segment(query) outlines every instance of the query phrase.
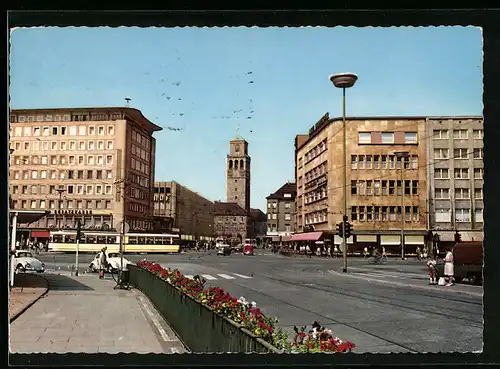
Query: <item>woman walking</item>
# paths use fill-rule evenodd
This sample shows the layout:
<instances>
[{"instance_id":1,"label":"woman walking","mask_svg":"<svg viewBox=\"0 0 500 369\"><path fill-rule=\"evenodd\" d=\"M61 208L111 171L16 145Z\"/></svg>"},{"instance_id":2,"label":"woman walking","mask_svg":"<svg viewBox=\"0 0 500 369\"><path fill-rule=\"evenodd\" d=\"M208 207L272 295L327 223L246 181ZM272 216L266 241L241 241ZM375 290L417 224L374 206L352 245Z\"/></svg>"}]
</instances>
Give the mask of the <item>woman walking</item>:
<instances>
[{"instance_id":1,"label":"woman walking","mask_svg":"<svg viewBox=\"0 0 500 369\"><path fill-rule=\"evenodd\" d=\"M452 286L453 284L454 266L453 257L453 253L449 250L448 250L445 257L445 261L444 274L448 278L448 282L445 286Z\"/></svg>"},{"instance_id":2,"label":"woman walking","mask_svg":"<svg viewBox=\"0 0 500 369\"><path fill-rule=\"evenodd\" d=\"M104 273L107 266L107 260L106 253L107 247L103 247L103 248L101 251L100 257L99 260L99 279L104 279Z\"/></svg>"}]
</instances>

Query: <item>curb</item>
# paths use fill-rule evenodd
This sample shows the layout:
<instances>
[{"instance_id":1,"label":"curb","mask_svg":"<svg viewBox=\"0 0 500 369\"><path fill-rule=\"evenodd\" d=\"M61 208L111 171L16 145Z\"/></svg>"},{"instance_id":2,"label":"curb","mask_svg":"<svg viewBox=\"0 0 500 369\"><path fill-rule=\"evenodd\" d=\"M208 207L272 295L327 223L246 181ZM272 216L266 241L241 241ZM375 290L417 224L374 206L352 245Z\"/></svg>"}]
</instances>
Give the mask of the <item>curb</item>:
<instances>
[{"instance_id":1,"label":"curb","mask_svg":"<svg viewBox=\"0 0 500 369\"><path fill-rule=\"evenodd\" d=\"M41 278L45 281L46 285L45 290L42 294L35 299L33 300L21 309L14 315L10 319L10 324L14 321L21 315L30 307L47 294L49 290L49 283L47 279L45 277L41 276L36 276Z\"/></svg>"}]
</instances>

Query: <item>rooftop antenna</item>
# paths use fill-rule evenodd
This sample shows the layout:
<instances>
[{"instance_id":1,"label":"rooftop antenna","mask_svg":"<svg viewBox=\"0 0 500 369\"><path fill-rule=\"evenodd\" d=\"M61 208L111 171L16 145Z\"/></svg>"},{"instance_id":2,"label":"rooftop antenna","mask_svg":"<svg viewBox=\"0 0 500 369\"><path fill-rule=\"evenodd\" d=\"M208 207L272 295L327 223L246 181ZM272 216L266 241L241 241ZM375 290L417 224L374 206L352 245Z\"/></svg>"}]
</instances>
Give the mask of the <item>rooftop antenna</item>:
<instances>
[{"instance_id":1,"label":"rooftop antenna","mask_svg":"<svg viewBox=\"0 0 500 369\"><path fill-rule=\"evenodd\" d=\"M125 98L126 103L126 107L130 107L130 104L131 98L127 98L129 97Z\"/></svg>"}]
</instances>

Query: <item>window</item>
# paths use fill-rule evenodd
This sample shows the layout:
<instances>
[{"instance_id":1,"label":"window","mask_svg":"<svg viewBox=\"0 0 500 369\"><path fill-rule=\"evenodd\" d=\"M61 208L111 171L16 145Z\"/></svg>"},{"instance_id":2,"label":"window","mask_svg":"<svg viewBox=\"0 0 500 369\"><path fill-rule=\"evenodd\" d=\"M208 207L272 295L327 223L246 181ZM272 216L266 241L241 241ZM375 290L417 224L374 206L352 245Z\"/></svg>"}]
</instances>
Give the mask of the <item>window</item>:
<instances>
[{"instance_id":1,"label":"window","mask_svg":"<svg viewBox=\"0 0 500 369\"><path fill-rule=\"evenodd\" d=\"M51 142L51 150L57 150L57 144L59 143L55 142Z\"/></svg>"},{"instance_id":2,"label":"window","mask_svg":"<svg viewBox=\"0 0 500 369\"><path fill-rule=\"evenodd\" d=\"M411 169L418 169L418 156L413 155L412 157L411 155Z\"/></svg>"},{"instance_id":3,"label":"window","mask_svg":"<svg viewBox=\"0 0 500 369\"><path fill-rule=\"evenodd\" d=\"M24 128L24 136L31 136L31 127L29 126L25 127Z\"/></svg>"},{"instance_id":4,"label":"window","mask_svg":"<svg viewBox=\"0 0 500 369\"><path fill-rule=\"evenodd\" d=\"M447 159L449 155L449 153L448 149L434 149L434 159Z\"/></svg>"},{"instance_id":5,"label":"window","mask_svg":"<svg viewBox=\"0 0 500 369\"><path fill-rule=\"evenodd\" d=\"M374 155L374 169L380 169L380 159L379 161L380 156L378 155Z\"/></svg>"},{"instance_id":6,"label":"window","mask_svg":"<svg viewBox=\"0 0 500 369\"><path fill-rule=\"evenodd\" d=\"M98 135L104 135L104 126L99 126L98 129Z\"/></svg>"},{"instance_id":7,"label":"window","mask_svg":"<svg viewBox=\"0 0 500 369\"><path fill-rule=\"evenodd\" d=\"M468 153L467 149L463 148L458 148L460 149L454 149L454 159L468 159Z\"/></svg>"},{"instance_id":8,"label":"window","mask_svg":"<svg viewBox=\"0 0 500 369\"><path fill-rule=\"evenodd\" d=\"M91 200L87 200L86 203L86 208L88 209L92 209L93 207L92 205L93 201Z\"/></svg>"},{"instance_id":9,"label":"window","mask_svg":"<svg viewBox=\"0 0 500 369\"><path fill-rule=\"evenodd\" d=\"M433 135L435 139L449 139L448 130L434 130L434 134Z\"/></svg>"},{"instance_id":10,"label":"window","mask_svg":"<svg viewBox=\"0 0 500 369\"><path fill-rule=\"evenodd\" d=\"M481 188L476 188L474 191L474 198L477 199L483 199L483 189Z\"/></svg>"},{"instance_id":11,"label":"window","mask_svg":"<svg viewBox=\"0 0 500 369\"><path fill-rule=\"evenodd\" d=\"M75 179L74 176L74 171L72 170L68 170L68 179Z\"/></svg>"},{"instance_id":12,"label":"window","mask_svg":"<svg viewBox=\"0 0 500 369\"><path fill-rule=\"evenodd\" d=\"M404 134L405 140L405 144L410 144L417 143L417 132L405 132Z\"/></svg>"},{"instance_id":13,"label":"window","mask_svg":"<svg viewBox=\"0 0 500 369\"><path fill-rule=\"evenodd\" d=\"M42 179L46 179L47 177L47 172L46 170L42 170L41 173L40 178Z\"/></svg>"},{"instance_id":14,"label":"window","mask_svg":"<svg viewBox=\"0 0 500 369\"><path fill-rule=\"evenodd\" d=\"M355 155L351 155L351 169L355 170L356 168L357 170L357 156Z\"/></svg>"},{"instance_id":15,"label":"window","mask_svg":"<svg viewBox=\"0 0 500 369\"><path fill-rule=\"evenodd\" d=\"M475 209L475 221L478 223L483 223L483 209Z\"/></svg>"},{"instance_id":16,"label":"window","mask_svg":"<svg viewBox=\"0 0 500 369\"><path fill-rule=\"evenodd\" d=\"M470 222L470 209L463 209L457 208L455 211L455 221L458 222Z\"/></svg>"},{"instance_id":17,"label":"window","mask_svg":"<svg viewBox=\"0 0 500 369\"><path fill-rule=\"evenodd\" d=\"M113 142L112 140L108 140L107 143L107 149L109 150L113 149Z\"/></svg>"},{"instance_id":18,"label":"window","mask_svg":"<svg viewBox=\"0 0 500 369\"><path fill-rule=\"evenodd\" d=\"M88 155L87 160L87 164L92 165L94 164L94 156L92 155Z\"/></svg>"},{"instance_id":19,"label":"window","mask_svg":"<svg viewBox=\"0 0 500 369\"><path fill-rule=\"evenodd\" d=\"M367 209L367 221L373 221L373 206L368 206Z\"/></svg>"},{"instance_id":20,"label":"window","mask_svg":"<svg viewBox=\"0 0 500 369\"><path fill-rule=\"evenodd\" d=\"M31 200L30 204L30 208L32 209L36 209L36 200Z\"/></svg>"},{"instance_id":21,"label":"window","mask_svg":"<svg viewBox=\"0 0 500 369\"><path fill-rule=\"evenodd\" d=\"M60 163L61 165L65 165L66 163L66 157L64 156L60 156Z\"/></svg>"},{"instance_id":22,"label":"window","mask_svg":"<svg viewBox=\"0 0 500 369\"><path fill-rule=\"evenodd\" d=\"M45 136L49 136L49 127L43 127L42 131L42 135Z\"/></svg>"},{"instance_id":23,"label":"window","mask_svg":"<svg viewBox=\"0 0 500 369\"><path fill-rule=\"evenodd\" d=\"M285 220L291 220L291 215L289 214L285 214Z\"/></svg>"},{"instance_id":24,"label":"window","mask_svg":"<svg viewBox=\"0 0 500 369\"><path fill-rule=\"evenodd\" d=\"M66 127L60 127L60 134L62 135L66 135Z\"/></svg>"},{"instance_id":25,"label":"window","mask_svg":"<svg viewBox=\"0 0 500 369\"><path fill-rule=\"evenodd\" d=\"M113 170L106 170L106 179L111 179L113 178L112 171Z\"/></svg>"},{"instance_id":26,"label":"window","mask_svg":"<svg viewBox=\"0 0 500 369\"><path fill-rule=\"evenodd\" d=\"M74 141L70 141L69 144L69 150L75 150L76 148L76 142Z\"/></svg>"},{"instance_id":27,"label":"window","mask_svg":"<svg viewBox=\"0 0 500 369\"><path fill-rule=\"evenodd\" d=\"M386 155L382 155L381 158L382 163L381 166L382 169L387 169L387 157Z\"/></svg>"},{"instance_id":28,"label":"window","mask_svg":"<svg viewBox=\"0 0 500 369\"><path fill-rule=\"evenodd\" d=\"M102 165L103 163L103 157L102 155L98 155L97 157L97 161L95 162L99 165Z\"/></svg>"},{"instance_id":29,"label":"window","mask_svg":"<svg viewBox=\"0 0 500 369\"><path fill-rule=\"evenodd\" d=\"M60 149L65 151L67 149L66 142L62 141L64 142L60 142Z\"/></svg>"},{"instance_id":30,"label":"window","mask_svg":"<svg viewBox=\"0 0 500 369\"><path fill-rule=\"evenodd\" d=\"M79 141L79 150L85 150L85 141Z\"/></svg>"},{"instance_id":31,"label":"window","mask_svg":"<svg viewBox=\"0 0 500 369\"><path fill-rule=\"evenodd\" d=\"M438 199L449 199L449 188L436 188L435 191L435 198Z\"/></svg>"},{"instance_id":32,"label":"window","mask_svg":"<svg viewBox=\"0 0 500 369\"><path fill-rule=\"evenodd\" d=\"M478 148L473 150L473 155L474 159L483 159L483 150L482 148Z\"/></svg>"},{"instance_id":33,"label":"window","mask_svg":"<svg viewBox=\"0 0 500 369\"><path fill-rule=\"evenodd\" d=\"M77 205L77 209L83 209L83 201L81 200L77 200L76 205Z\"/></svg>"},{"instance_id":34,"label":"window","mask_svg":"<svg viewBox=\"0 0 500 369\"><path fill-rule=\"evenodd\" d=\"M394 143L394 133L392 132L382 132L381 135L381 142L384 144L390 144Z\"/></svg>"},{"instance_id":35,"label":"window","mask_svg":"<svg viewBox=\"0 0 500 369\"><path fill-rule=\"evenodd\" d=\"M88 170L87 173L87 179L93 179L93 172L92 170Z\"/></svg>"},{"instance_id":36,"label":"window","mask_svg":"<svg viewBox=\"0 0 500 369\"><path fill-rule=\"evenodd\" d=\"M358 158L358 169L364 169L365 167L365 159L364 155L360 155Z\"/></svg>"},{"instance_id":37,"label":"window","mask_svg":"<svg viewBox=\"0 0 500 369\"><path fill-rule=\"evenodd\" d=\"M40 127L34 127L33 130L33 136L40 136Z\"/></svg>"},{"instance_id":38,"label":"window","mask_svg":"<svg viewBox=\"0 0 500 369\"><path fill-rule=\"evenodd\" d=\"M75 156L71 155L70 154L68 162L70 165L74 165L76 163Z\"/></svg>"},{"instance_id":39,"label":"window","mask_svg":"<svg viewBox=\"0 0 500 369\"><path fill-rule=\"evenodd\" d=\"M358 207L359 211L359 221L365 221L365 214L364 210L365 210L363 206L359 206L361 207Z\"/></svg>"},{"instance_id":40,"label":"window","mask_svg":"<svg viewBox=\"0 0 500 369\"><path fill-rule=\"evenodd\" d=\"M483 168L474 168L474 179L483 179L483 175L484 171Z\"/></svg>"},{"instance_id":41,"label":"window","mask_svg":"<svg viewBox=\"0 0 500 369\"><path fill-rule=\"evenodd\" d=\"M102 170L97 170L96 173L96 179L103 179L102 176Z\"/></svg>"},{"instance_id":42,"label":"window","mask_svg":"<svg viewBox=\"0 0 500 369\"><path fill-rule=\"evenodd\" d=\"M103 150L104 148L104 141L101 141L101 140L97 142L97 149L99 150Z\"/></svg>"},{"instance_id":43,"label":"window","mask_svg":"<svg viewBox=\"0 0 500 369\"><path fill-rule=\"evenodd\" d=\"M361 144L367 144L371 143L371 132L359 132L358 135L358 143Z\"/></svg>"},{"instance_id":44,"label":"window","mask_svg":"<svg viewBox=\"0 0 500 369\"><path fill-rule=\"evenodd\" d=\"M95 128L94 126L90 126L88 131L89 133L89 135L95 135Z\"/></svg>"},{"instance_id":45,"label":"window","mask_svg":"<svg viewBox=\"0 0 500 369\"><path fill-rule=\"evenodd\" d=\"M57 135L58 133L58 127L52 127L52 135Z\"/></svg>"},{"instance_id":46,"label":"window","mask_svg":"<svg viewBox=\"0 0 500 369\"><path fill-rule=\"evenodd\" d=\"M91 185L87 185L86 188L86 193L87 195L92 194L93 194L93 186Z\"/></svg>"},{"instance_id":47,"label":"window","mask_svg":"<svg viewBox=\"0 0 500 369\"><path fill-rule=\"evenodd\" d=\"M83 155L79 155L78 158L78 164L84 164L84 157Z\"/></svg>"},{"instance_id":48,"label":"window","mask_svg":"<svg viewBox=\"0 0 500 369\"><path fill-rule=\"evenodd\" d=\"M32 158L32 162L34 165L38 165L38 156L33 156Z\"/></svg>"},{"instance_id":49,"label":"window","mask_svg":"<svg viewBox=\"0 0 500 369\"><path fill-rule=\"evenodd\" d=\"M109 125L107 128L107 134L111 136L112 135L114 135L114 127L113 125Z\"/></svg>"},{"instance_id":50,"label":"window","mask_svg":"<svg viewBox=\"0 0 500 369\"><path fill-rule=\"evenodd\" d=\"M469 199L470 197L470 190L467 188L458 188L456 189L455 190L455 199Z\"/></svg>"},{"instance_id":51,"label":"window","mask_svg":"<svg viewBox=\"0 0 500 369\"><path fill-rule=\"evenodd\" d=\"M481 129L479 129L475 130L477 129L473 130L473 139L483 139L484 137L484 131Z\"/></svg>"},{"instance_id":52,"label":"window","mask_svg":"<svg viewBox=\"0 0 500 369\"><path fill-rule=\"evenodd\" d=\"M16 142L15 145L15 150L20 150L21 144L20 142Z\"/></svg>"},{"instance_id":53,"label":"window","mask_svg":"<svg viewBox=\"0 0 500 369\"><path fill-rule=\"evenodd\" d=\"M108 165L113 163L113 156L111 155L107 155L106 158L106 164L108 164Z\"/></svg>"},{"instance_id":54,"label":"window","mask_svg":"<svg viewBox=\"0 0 500 369\"><path fill-rule=\"evenodd\" d=\"M77 173L77 179L84 179L83 170L78 170Z\"/></svg>"},{"instance_id":55,"label":"window","mask_svg":"<svg viewBox=\"0 0 500 369\"><path fill-rule=\"evenodd\" d=\"M51 170L50 173L50 179L56 179L56 172L55 170Z\"/></svg>"},{"instance_id":56,"label":"window","mask_svg":"<svg viewBox=\"0 0 500 369\"><path fill-rule=\"evenodd\" d=\"M79 194L83 194L84 190L84 186L82 185L77 185L76 188L76 193Z\"/></svg>"},{"instance_id":57,"label":"window","mask_svg":"<svg viewBox=\"0 0 500 369\"><path fill-rule=\"evenodd\" d=\"M372 157L371 155L367 155L366 158L366 169L372 169Z\"/></svg>"},{"instance_id":58,"label":"window","mask_svg":"<svg viewBox=\"0 0 500 369\"><path fill-rule=\"evenodd\" d=\"M68 184L67 189L68 194L73 194L74 192L74 187L73 185L69 185Z\"/></svg>"},{"instance_id":59,"label":"window","mask_svg":"<svg viewBox=\"0 0 500 369\"><path fill-rule=\"evenodd\" d=\"M439 168L435 168L434 171L434 178L437 179L449 179L449 174L448 169Z\"/></svg>"},{"instance_id":60,"label":"window","mask_svg":"<svg viewBox=\"0 0 500 369\"><path fill-rule=\"evenodd\" d=\"M370 195L374 194L372 192L372 181L368 180L370 181L366 181L366 195Z\"/></svg>"},{"instance_id":61,"label":"window","mask_svg":"<svg viewBox=\"0 0 500 369\"><path fill-rule=\"evenodd\" d=\"M109 195L112 194L112 186L110 185L106 185L105 188L105 194Z\"/></svg>"},{"instance_id":62,"label":"window","mask_svg":"<svg viewBox=\"0 0 500 369\"><path fill-rule=\"evenodd\" d=\"M78 126L78 134L81 136L85 136L86 134L86 126L85 126L81 125L83 126Z\"/></svg>"},{"instance_id":63,"label":"window","mask_svg":"<svg viewBox=\"0 0 500 369\"><path fill-rule=\"evenodd\" d=\"M37 187L36 185L32 185L31 188L31 194L37 194Z\"/></svg>"},{"instance_id":64,"label":"window","mask_svg":"<svg viewBox=\"0 0 500 369\"><path fill-rule=\"evenodd\" d=\"M77 126L70 126L69 129L69 135L72 136L76 136L77 134Z\"/></svg>"},{"instance_id":65,"label":"window","mask_svg":"<svg viewBox=\"0 0 500 369\"><path fill-rule=\"evenodd\" d=\"M457 179L468 179L469 177L469 172L468 168L455 168L454 171L454 178Z\"/></svg>"},{"instance_id":66,"label":"window","mask_svg":"<svg viewBox=\"0 0 500 369\"><path fill-rule=\"evenodd\" d=\"M357 195L357 181L353 180L351 182L351 195Z\"/></svg>"},{"instance_id":67,"label":"window","mask_svg":"<svg viewBox=\"0 0 500 369\"><path fill-rule=\"evenodd\" d=\"M29 150L29 148L30 142L28 141L29 142L25 142L24 145L24 150Z\"/></svg>"},{"instance_id":68,"label":"window","mask_svg":"<svg viewBox=\"0 0 500 369\"><path fill-rule=\"evenodd\" d=\"M376 196L380 195L380 181L374 181L374 195L376 195Z\"/></svg>"},{"instance_id":69,"label":"window","mask_svg":"<svg viewBox=\"0 0 500 369\"><path fill-rule=\"evenodd\" d=\"M60 176L59 177L60 179L64 179L65 177L65 172L64 170L60 170L59 172Z\"/></svg>"},{"instance_id":70,"label":"window","mask_svg":"<svg viewBox=\"0 0 500 369\"><path fill-rule=\"evenodd\" d=\"M41 209L45 209L46 207L46 201L44 200L40 200L40 207Z\"/></svg>"},{"instance_id":71,"label":"window","mask_svg":"<svg viewBox=\"0 0 500 369\"><path fill-rule=\"evenodd\" d=\"M461 130L454 130L453 133L453 138L456 139L467 139L468 137L468 131L463 129L459 129Z\"/></svg>"},{"instance_id":72,"label":"window","mask_svg":"<svg viewBox=\"0 0 500 369\"><path fill-rule=\"evenodd\" d=\"M275 214L272 214L272 219L275 220L277 219L277 214L273 213Z\"/></svg>"},{"instance_id":73,"label":"window","mask_svg":"<svg viewBox=\"0 0 500 369\"><path fill-rule=\"evenodd\" d=\"M31 171L31 179L37 179L38 177L38 172L36 170L32 170L34 171Z\"/></svg>"},{"instance_id":74,"label":"window","mask_svg":"<svg viewBox=\"0 0 500 369\"><path fill-rule=\"evenodd\" d=\"M111 201L107 200L105 202L105 208L107 209L111 209Z\"/></svg>"},{"instance_id":75,"label":"window","mask_svg":"<svg viewBox=\"0 0 500 369\"><path fill-rule=\"evenodd\" d=\"M93 150L95 149L95 145L94 141L88 141L88 150Z\"/></svg>"}]
</instances>

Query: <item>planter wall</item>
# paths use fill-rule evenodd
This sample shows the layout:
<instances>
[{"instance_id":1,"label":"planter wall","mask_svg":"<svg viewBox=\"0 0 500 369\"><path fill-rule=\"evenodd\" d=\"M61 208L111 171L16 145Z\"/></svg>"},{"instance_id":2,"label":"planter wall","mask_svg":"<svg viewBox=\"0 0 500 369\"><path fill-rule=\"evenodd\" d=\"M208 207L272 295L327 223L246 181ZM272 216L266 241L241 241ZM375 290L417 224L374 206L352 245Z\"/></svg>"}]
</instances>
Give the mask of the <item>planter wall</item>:
<instances>
[{"instance_id":1,"label":"planter wall","mask_svg":"<svg viewBox=\"0 0 500 369\"><path fill-rule=\"evenodd\" d=\"M146 295L192 352L246 352L269 353L281 353L281 351L234 322L212 311L208 306L197 301L181 292L168 283L152 273L139 267L130 265L130 282Z\"/></svg>"}]
</instances>

